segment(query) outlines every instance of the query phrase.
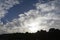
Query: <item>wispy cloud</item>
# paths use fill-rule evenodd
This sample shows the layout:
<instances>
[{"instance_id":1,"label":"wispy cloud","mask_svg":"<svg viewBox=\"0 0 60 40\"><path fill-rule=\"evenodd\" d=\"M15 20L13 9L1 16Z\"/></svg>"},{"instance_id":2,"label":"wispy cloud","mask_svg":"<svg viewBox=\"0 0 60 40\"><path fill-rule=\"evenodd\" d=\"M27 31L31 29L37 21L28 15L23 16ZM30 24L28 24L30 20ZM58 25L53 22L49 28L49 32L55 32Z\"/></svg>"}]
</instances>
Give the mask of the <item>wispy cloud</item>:
<instances>
[{"instance_id":1,"label":"wispy cloud","mask_svg":"<svg viewBox=\"0 0 60 40\"><path fill-rule=\"evenodd\" d=\"M8 11L10 8L17 4L19 4L19 1L17 0L0 0L0 20L3 16L4 18L4 16Z\"/></svg>"},{"instance_id":2,"label":"wispy cloud","mask_svg":"<svg viewBox=\"0 0 60 40\"><path fill-rule=\"evenodd\" d=\"M60 3L59 4L60 1L58 0L53 0L55 1L51 1L47 3L42 3L44 4L40 3L36 3L35 7L36 5L36 9L29 10L28 12L24 12L24 14L20 14L20 16L19 14L20 18L12 20L12 22L8 22L5 26L4 24L2 28L1 26L1 29L6 31L6 33L10 33L21 32L19 33L23 32L22 33L28 32L32 33L30 32L38 32L36 31L43 29L41 30L46 30L47 31L51 28L56 28L60 29L60 13L59 15L60 11L59 13L60 9L60 5L59 7Z\"/></svg>"},{"instance_id":3,"label":"wispy cloud","mask_svg":"<svg viewBox=\"0 0 60 40\"><path fill-rule=\"evenodd\" d=\"M14 5L19 4L19 1L17 0L0 0L0 33L5 33L4 29L5 31L5 27L3 26L3 22L1 22L1 17L2 19L5 15L6 14L7 14L9 9L13 7Z\"/></svg>"}]
</instances>

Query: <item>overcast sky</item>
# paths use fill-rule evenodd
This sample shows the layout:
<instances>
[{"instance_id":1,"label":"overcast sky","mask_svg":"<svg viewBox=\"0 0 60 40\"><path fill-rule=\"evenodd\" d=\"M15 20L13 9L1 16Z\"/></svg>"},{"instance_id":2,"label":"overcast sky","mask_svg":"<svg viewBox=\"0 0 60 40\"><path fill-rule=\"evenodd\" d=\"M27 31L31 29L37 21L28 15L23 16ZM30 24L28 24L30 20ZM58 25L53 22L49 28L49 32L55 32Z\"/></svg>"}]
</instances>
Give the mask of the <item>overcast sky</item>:
<instances>
[{"instance_id":1,"label":"overcast sky","mask_svg":"<svg viewBox=\"0 0 60 40\"><path fill-rule=\"evenodd\" d=\"M47 31L51 28L53 28L60 29L60 0L0 0L0 34L9 33L16 33L14 32L25 33L26 32L33 33L37 32L39 30L46 30Z\"/></svg>"}]
</instances>

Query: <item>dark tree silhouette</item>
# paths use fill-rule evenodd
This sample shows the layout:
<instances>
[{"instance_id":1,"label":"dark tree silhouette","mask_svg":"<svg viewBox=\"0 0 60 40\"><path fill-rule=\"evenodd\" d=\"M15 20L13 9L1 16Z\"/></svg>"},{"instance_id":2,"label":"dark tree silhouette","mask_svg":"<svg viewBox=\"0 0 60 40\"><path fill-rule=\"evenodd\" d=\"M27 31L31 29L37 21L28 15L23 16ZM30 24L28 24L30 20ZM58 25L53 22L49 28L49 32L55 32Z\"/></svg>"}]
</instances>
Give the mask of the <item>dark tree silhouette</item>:
<instances>
[{"instance_id":1,"label":"dark tree silhouette","mask_svg":"<svg viewBox=\"0 0 60 40\"><path fill-rule=\"evenodd\" d=\"M38 31L37 33L30 33L26 32L25 34L23 33L19 33L7 34L0 35L0 40L58 40L59 39L60 40L60 30L58 29L51 28L49 31L50 32L46 32L45 30Z\"/></svg>"}]
</instances>

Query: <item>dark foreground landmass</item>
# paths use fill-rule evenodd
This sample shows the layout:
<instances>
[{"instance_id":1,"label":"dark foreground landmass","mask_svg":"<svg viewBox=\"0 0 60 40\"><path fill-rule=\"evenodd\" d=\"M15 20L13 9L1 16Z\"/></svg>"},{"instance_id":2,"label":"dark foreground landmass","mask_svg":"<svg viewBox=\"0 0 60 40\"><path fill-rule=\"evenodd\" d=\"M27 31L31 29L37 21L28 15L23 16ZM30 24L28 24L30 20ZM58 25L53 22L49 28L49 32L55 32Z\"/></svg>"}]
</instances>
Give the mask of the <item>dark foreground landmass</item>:
<instances>
[{"instance_id":1,"label":"dark foreground landmass","mask_svg":"<svg viewBox=\"0 0 60 40\"><path fill-rule=\"evenodd\" d=\"M0 40L60 40L60 30L52 28L48 31L50 32L42 31L44 30L39 31L36 33L24 33L26 34L22 33L19 33L7 34L0 35Z\"/></svg>"}]
</instances>

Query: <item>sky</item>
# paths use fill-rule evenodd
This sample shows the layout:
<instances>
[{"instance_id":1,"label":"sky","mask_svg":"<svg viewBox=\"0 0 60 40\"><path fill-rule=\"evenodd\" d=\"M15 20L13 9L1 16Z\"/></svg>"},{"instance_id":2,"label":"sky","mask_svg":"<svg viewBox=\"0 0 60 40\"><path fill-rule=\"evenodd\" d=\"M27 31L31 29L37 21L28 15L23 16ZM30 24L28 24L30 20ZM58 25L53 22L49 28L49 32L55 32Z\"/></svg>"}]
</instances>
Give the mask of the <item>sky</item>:
<instances>
[{"instance_id":1,"label":"sky","mask_svg":"<svg viewBox=\"0 0 60 40\"><path fill-rule=\"evenodd\" d=\"M29 0L31 1L27 0L17 0L21 3L16 5L15 5L11 8L9 9L7 14L5 15L6 16L1 19L5 24L7 19L9 21L10 21L14 19L14 18L18 18L19 16L18 15L22 13L26 12L31 9L32 9L36 8L32 5L38 2L38 0ZM13 11L14 11L14 12L13 13Z\"/></svg>"},{"instance_id":2,"label":"sky","mask_svg":"<svg viewBox=\"0 0 60 40\"><path fill-rule=\"evenodd\" d=\"M11 33L16 33L16 32L20 33L24 33L29 32L30 33L34 33L41 30L46 30L47 31L51 28L53 28L60 29L60 8L59 4L60 6L60 1L58 0L0 0L0 34Z\"/></svg>"}]
</instances>

